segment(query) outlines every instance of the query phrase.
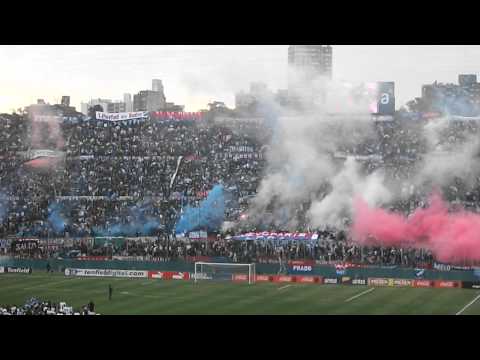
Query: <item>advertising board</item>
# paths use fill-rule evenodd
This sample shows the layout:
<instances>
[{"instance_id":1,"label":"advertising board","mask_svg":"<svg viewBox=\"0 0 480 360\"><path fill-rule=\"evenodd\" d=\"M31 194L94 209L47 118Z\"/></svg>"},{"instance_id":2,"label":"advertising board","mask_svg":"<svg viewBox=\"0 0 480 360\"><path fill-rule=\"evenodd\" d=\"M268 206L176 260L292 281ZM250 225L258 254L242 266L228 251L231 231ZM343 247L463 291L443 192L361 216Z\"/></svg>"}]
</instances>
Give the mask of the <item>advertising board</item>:
<instances>
[{"instance_id":1,"label":"advertising board","mask_svg":"<svg viewBox=\"0 0 480 360\"><path fill-rule=\"evenodd\" d=\"M101 269L86 269L70 268L66 268L65 271L65 275L68 276L93 277L113 277L136 278L148 278L148 271L134 270L123 270Z\"/></svg>"}]
</instances>

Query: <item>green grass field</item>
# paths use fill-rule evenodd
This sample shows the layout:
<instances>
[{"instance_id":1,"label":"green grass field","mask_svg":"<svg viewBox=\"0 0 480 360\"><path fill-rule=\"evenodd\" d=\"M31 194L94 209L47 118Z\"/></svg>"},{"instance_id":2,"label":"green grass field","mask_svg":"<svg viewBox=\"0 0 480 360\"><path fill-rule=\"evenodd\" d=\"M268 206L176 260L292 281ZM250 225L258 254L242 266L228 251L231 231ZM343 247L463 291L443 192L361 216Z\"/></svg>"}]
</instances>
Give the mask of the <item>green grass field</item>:
<instances>
[{"instance_id":1,"label":"green grass field","mask_svg":"<svg viewBox=\"0 0 480 360\"><path fill-rule=\"evenodd\" d=\"M260 283L253 285L240 283L204 281L198 284L188 281L168 281L144 279L94 278L66 277L62 274L2 274L0 278L0 304L23 304L26 299L33 296L47 300L65 301L76 309L93 299L96 306L96 312L103 314L277 314L324 314L333 315L342 314L365 315L398 314L421 315L439 314L454 315L461 311L462 315L480 314L480 298L473 302L480 294L479 290L457 289L390 288L374 288L367 286L315 285ZM114 292L112 301L108 301L108 284L112 284Z\"/></svg>"}]
</instances>

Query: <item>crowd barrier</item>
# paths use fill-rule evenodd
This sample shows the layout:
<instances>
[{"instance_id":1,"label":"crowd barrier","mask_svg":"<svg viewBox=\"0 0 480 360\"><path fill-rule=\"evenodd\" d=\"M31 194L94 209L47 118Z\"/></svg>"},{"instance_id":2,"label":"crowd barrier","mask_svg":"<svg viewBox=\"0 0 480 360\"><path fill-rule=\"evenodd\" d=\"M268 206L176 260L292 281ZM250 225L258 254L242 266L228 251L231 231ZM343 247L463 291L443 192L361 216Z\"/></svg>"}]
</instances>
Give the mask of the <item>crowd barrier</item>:
<instances>
[{"instance_id":1,"label":"crowd barrier","mask_svg":"<svg viewBox=\"0 0 480 360\"><path fill-rule=\"evenodd\" d=\"M480 289L480 281L440 280L393 278L376 277L340 276L289 275L256 274L256 282L289 283L327 285L350 285L354 286L359 285L377 287L403 287L426 288L451 288ZM132 278L143 278L163 280L190 280L194 278L193 271L175 271L163 269L157 270L162 266L156 263L156 270L142 270L102 268L77 268L67 267L62 270L66 276L87 277L109 277ZM0 266L0 274L8 273L21 274L32 274L34 268L30 266ZM232 282L246 282L249 280L247 274L232 274Z\"/></svg>"},{"instance_id":2,"label":"crowd barrier","mask_svg":"<svg viewBox=\"0 0 480 360\"><path fill-rule=\"evenodd\" d=\"M480 289L480 281L472 282L468 281L464 282L460 281L444 280L428 280L389 278L352 278L348 276L336 277L304 276L268 275L256 275L256 282L289 283L306 283L324 285L359 285L377 287L403 287L426 288L455 288ZM231 281L238 282L244 282L248 281L248 275L244 274L234 274Z\"/></svg>"},{"instance_id":3,"label":"crowd barrier","mask_svg":"<svg viewBox=\"0 0 480 360\"><path fill-rule=\"evenodd\" d=\"M53 271L62 271L66 268L93 269L117 269L134 270L155 271L160 269L163 271L186 272L194 272L194 261L174 261L162 262L146 261L124 260L106 260L100 259L96 260L92 259L86 260L64 259L17 259L6 257L0 257L0 266L6 267L29 268L36 270L45 271L48 263ZM340 274L334 265L321 265L316 264L312 265L289 267L287 276L315 276L329 279L345 277L364 279L372 278L413 279L417 278L417 274L416 269L371 267L367 268L361 267L354 267L346 269ZM448 271L430 270L424 270L421 277L422 281L455 281L470 282L474 283L480 281L480 277L476 276L474 271L468 271L452 270ZM257 275L262 275L277 274L280 269L280 264L256 263L256 271Z\"/></svg>"}]
</instances>

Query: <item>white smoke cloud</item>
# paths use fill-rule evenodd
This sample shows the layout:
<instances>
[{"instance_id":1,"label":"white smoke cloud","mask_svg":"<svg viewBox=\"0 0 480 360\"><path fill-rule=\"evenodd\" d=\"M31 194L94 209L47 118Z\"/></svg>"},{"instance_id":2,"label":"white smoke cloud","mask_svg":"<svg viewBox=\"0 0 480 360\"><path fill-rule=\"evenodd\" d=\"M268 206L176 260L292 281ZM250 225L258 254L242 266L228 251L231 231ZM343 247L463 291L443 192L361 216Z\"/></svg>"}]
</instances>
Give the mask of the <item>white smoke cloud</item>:
<instances>
[{"instance_id":1,"label":"white smoke cloud","mask_svg":"<svg viewBox=\"0 0 480 360\"><path fill-rule=\"evenodd\" d=\"M424 126L424 135L427 142L427 151L422 160L413 181L416 185L420 185L430 184L434 186L443 186L452 182L455 177L460 178L469 186L475 185L476 178L480 173L480 165L477 158L480 147L480 139L464 130L465 131L454 130L453 125L448 117L443 117L433 120ZM457 139L460 135L461 139Z\"/></svg>"},{"instance_id":2,"label":"white smoke cloud","mask_svg":"<svg viewBox=\"0 0 480 360\"><path fill-rule=\"evenodd\" d=\"M342 169L331 181L332 189L330 193L325 197L314 201L307 215L311 225L315 227L330 226L337 228L344 228L346 224L345 220L351 217L353 208L353 199L357 196L361 196L372 206L377 206L383 203L387 203L391 200L393 196L390 190L385 186L383 174L379 172L375 172L365 177L361 172L360 165L354 158L351 157L346 160Z\"/></svg>"},{"instance_id":3,"label":"white smoke cloud","mask_svg":"<svg viewBox=\"0 0 480 360\"><path fill-rule=\"evenodd\" d=\"M371 99L359 97L352 100L352 88L333 82L322 84L328 87L328 98L336 99L315 108L280 117L277 122L274 136L267 155L267 168L255 198L250 208L248 217L252 223L271 223L293 229L297 224L295 217L296 211L312 204L310 224L316 226L321 222L336 223L342 211L348 213L351 209L351 201L355 193L360 191L370 198L374 198L374 189L379 183L386 193L386 187L382 185L383 177L377 174L371 176L364 180L358 167L352 165L352 159L344 165L333 157L337 151L353 149L367 139L375 137L374 126L368 111L368 105ZM341 112L335 110L335 105L343 104ZM380 196L384 201L388 196L381 192ZM336 112L336 116L329 115L329 111ZM332 188L328 194L329 183ZM317 215L320 221L316 220Z\"/></svg>"}]
</instances>

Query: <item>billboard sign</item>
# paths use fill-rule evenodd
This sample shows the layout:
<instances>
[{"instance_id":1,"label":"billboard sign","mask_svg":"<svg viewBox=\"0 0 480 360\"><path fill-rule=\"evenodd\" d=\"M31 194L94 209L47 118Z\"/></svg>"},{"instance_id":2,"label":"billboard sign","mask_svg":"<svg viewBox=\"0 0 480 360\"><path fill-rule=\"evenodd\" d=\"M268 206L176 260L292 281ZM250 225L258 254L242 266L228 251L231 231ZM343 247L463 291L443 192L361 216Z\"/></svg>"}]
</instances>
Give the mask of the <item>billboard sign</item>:
<instances>
[{"instance_id":1,"label":"billboard sign","mask_svg":"<svg viewBox=\"0 0 480 360\"><path fill-rule=\"evenodd\" d=\"M101 269L88 269L70 268L66 268L65 271L65 275L68 276L93 277L112 277L135 278L148 278L148 271L128 270L123 270Z\"/></svg>"},{"instance_id":2,"label":"billboard sign","mask_svg":"<svg viewBox=\"0 0 480 360\"><path fill-rule=\"evenodd\" d=\"M377 109L376 113L383 115L393 115L395 111L395 95L394 82L377 82Z\"/></svg>"}]
</instances>

